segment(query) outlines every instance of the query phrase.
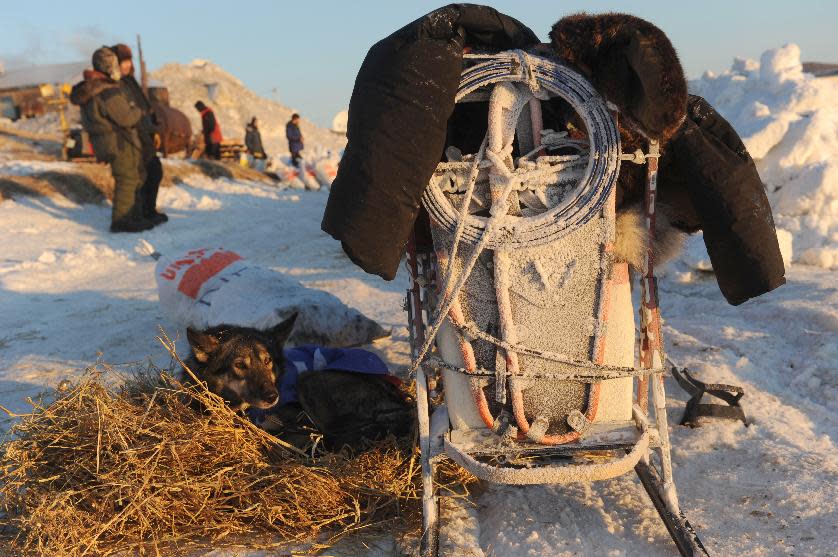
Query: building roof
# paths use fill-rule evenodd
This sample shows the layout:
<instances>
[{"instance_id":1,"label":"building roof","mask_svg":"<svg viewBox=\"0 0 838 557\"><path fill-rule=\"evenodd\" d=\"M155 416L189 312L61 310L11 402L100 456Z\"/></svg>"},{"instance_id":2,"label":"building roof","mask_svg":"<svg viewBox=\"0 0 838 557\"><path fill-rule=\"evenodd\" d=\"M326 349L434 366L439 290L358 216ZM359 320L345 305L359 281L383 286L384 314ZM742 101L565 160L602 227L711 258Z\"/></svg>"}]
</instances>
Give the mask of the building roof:
<instances>
[{"instance_id":1,"label":"building roof","mask_svg":"<svg viewBox=\"0 0 838 557\"><path fill-rule=\"evenodd\" d=\"M35 66L8 70L0 75L0 90L16 89L45 84L53 84L74 83L82 79L82 72L90 65L86 62L75 62L71 63Z\"/></svg>"},{"instance_id":2,"label":"building roof","mask_svg":"<svg viewBox=\"0 0 838 557\"><path fill-rule=\"evenodd\" d=\"M805 62L802 64L804 72L812 74L818 77L826 77L838 75L838 64L814 62Z\"/></svg>"}]
</instances>

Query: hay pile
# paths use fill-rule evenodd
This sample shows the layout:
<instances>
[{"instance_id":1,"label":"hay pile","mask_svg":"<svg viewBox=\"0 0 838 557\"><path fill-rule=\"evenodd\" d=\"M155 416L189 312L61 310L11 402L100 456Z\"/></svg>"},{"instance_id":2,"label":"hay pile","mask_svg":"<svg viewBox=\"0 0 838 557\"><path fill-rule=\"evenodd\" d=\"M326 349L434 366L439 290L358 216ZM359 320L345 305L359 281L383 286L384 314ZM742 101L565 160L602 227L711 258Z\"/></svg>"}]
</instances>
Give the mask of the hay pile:
<instances>
[{"instance_id":1,"label":"hay pile","mask_svg":"<svg viewBox=\"0 0 838 557\"><path fill-rule=\"evenodd\" d=\"M385 525L402 532L415 531L421 522L418 501L420 494L419 460L409 443L383 442L361 454L305 454L269 435L227 408L220 398L199 387L185 387L164 374L146 373L119 387L108 384L108 371L98 366L79 383L51 396L52 401L33 404L33 412L14 427L2 447L0 496L2 535L10 554L106 555L123 551L171 555L183 554L200 547L236 544L263 549L293 542L311 549L324 548L354 530ZM444 480L452 490L469 483L470 477L451 465ZM207 409L204 413L195 410L195 401Z\"/></svg>"}]
</instances>

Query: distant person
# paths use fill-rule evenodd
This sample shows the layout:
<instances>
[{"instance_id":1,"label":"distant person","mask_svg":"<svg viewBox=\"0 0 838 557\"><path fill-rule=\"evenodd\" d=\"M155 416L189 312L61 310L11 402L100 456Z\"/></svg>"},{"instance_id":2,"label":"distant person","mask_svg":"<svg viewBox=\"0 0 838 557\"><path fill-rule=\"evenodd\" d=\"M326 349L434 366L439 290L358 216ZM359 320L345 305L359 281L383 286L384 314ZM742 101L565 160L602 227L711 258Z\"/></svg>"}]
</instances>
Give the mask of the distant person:
<instances>
[{"instance_id":1,"label":"distant person","mask_svg":"<svg viewBox=\"0 0 838 557\"><path fill-rule=\"evenodd\" d=\"M89 135L97 160L109 163L115 184L110 232L137 232L150 229L155 225L143 217L141 204L138 199L138 192L145 179L145 167L142 160L143 147L137 129L144 112L125 94L119 83L121 76L118 58L114 52L105 46L94 51L92 59L93 70L84 71L84 80L73 87L70 97L71 102L80 107L82 125Z\"/></svg>"},{"instance_id":2,"label":"distant person","mask_svg":"<svg viewBox=\"0 0 838 557\"><path fill-rule=\"evenodd\" d=\"M163 177L163 168L160 160L157 155L157 149L161 143L157 128L156 118L149 100L134 76L134 67L132 59L132 52L129 46L121 43L111 47L119 61L121 75L120 84L124 93L142 110L143 115L137 127L143 150L142 155L146 173L146 179L140 189L138 199L141 204L143 217L157 225L169 220L164 213L157 211L156 206L160 183Z\"/></svg>"},{"instance_id":3,"label":"distant person","mask_svg":"<svg viewBox=\"0 0 838 557\"><path fill-rule=\"evenodd\" d=\"M254 116L246 127L245 141L245 145L249 154L254 160L254 167L261 170L264 166L264 162L267 156L264 150L261 135L258 124L258 119Z\"/></svg>"},{"instance_id":4,"label":"distant person","mask_svg":"<svg viewBox=\"0 0 838 557\"><path fill-rule=\"evenodd\" d=\"M299 127L300 118L299 114L294 113L291 118L291 119L286 125L286 135L289 145L289 150L291 153L291 161L294 166L299 167L299 162L302 157L300 153L304 148L303 137Z\"/></svg>"},{"instance_id":5,"label":"distant person","mask_svg":"<svg viewBox=\"0 0 838 557\"><path fill-rule=\"evenodd\" d=\"M221 129L213 111L201 101L197 101L194 105L201 115L202 130L205 144L205 156L212 159L220 160L221 156L221 145L222 139Z\"/></svg>"}]
</instances>

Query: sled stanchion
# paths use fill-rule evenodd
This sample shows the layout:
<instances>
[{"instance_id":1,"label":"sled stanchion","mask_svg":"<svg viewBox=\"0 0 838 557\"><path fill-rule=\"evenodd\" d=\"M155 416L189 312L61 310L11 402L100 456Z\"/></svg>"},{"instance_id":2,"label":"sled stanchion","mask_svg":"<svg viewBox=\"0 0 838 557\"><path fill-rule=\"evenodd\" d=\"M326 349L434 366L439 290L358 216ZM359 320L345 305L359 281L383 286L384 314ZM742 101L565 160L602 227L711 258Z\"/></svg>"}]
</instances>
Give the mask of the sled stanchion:
<instances>
[{"instance_id":1,"label":"sled stanchion","mask_svg":"<svg viewBox=\"0 0 838 557\"><path fill-rule=\"evenodd\" d=\"M434 468L431 452L429 392L424 366L420 365L416 372L416 395L418 431L422 478L422 487L423 529L420 544L420 557L436 557L438 552L439 524L439 505L434 483ZM411 233L407 247L407 265L411 283L406 304L410 320L410 330L411 346L414 352L417 346L422 346L425 340L423 314L422 291L420 284L418 257L415 234ZM411 357L417 357L415 353Z\"/></svg>"},{"instance_id":2,"label":"sled stanchion","mask_svg":"<svg viewBox=\"0 0 838 557\"><path fill-rule=\"evenodd\" d=\"M427 380L422 366L416 373L416 387L417 409L419 428L419 443L421 454L423 492L422 496L423 510L423 530L420 551L422 557L436 557L438 549L439 527L439 505L434 483L434 467L431 454L429 410Z\"/></svg>"}]
</instances>

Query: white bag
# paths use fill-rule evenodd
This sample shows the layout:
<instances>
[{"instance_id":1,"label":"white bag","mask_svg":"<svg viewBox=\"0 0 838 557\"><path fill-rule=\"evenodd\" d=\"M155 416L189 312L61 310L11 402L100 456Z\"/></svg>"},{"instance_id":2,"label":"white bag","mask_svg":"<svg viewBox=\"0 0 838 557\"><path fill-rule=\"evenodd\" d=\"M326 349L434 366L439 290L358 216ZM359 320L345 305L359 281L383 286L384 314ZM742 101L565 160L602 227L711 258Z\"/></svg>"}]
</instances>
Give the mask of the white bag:
<instances>
[{"instance_id":1,"label":"white bag","mask_svg":"<svg viewBox=\"0 0 838 557\"><path fill-rule=\"evenodd\" d=\"M277 175L280 179L281 183L292 189L302 190L307 187L300 177L300 171L295 167L287 165L278 157L273 157L271 160L271 168Z\"/></svg>"},{"instance_id":2,"label":"white bag","mask_svg":"<svg viewBox=\"0 0 838 557\"><path fill-rule=\"evenodd\" d=\"M304 159L299 159L300 174L300 178L305 185L307 190L318 191L321 189L321 185L316 176L313 167Z\"/></svg>"},{"instance_id":3,"label":"white bag","mask_svg":"<svg viewBox=\"0 0 838 557\"><path fill-rule=\"evenodd\" d=\"M330 188L336 176L339 162L339 159L335 158L325 158L317 161L314 165L314 172L319 182L325 187Z\"/></svg>"},{"instance_id":4,"label":"white bag","mask_svg":"<svg viewBox=\"0 0 838 557\"><path fill-rule=\"evenodd\" d=\"M310 344L332 347L346 347L368 344L374 340L389 335L379 324L344 304L336 297L326 292L305 287L297 281L278 272L253 265L234 252L220 248L203 248L190 251L179 257L160 257L156 267L156 277L161 308L167 317L179 325L202 330L216 325L227 324L265 330L277 324L295 312L299 314L289 343L293 345Z\"/></svg>"}]
</instances>

